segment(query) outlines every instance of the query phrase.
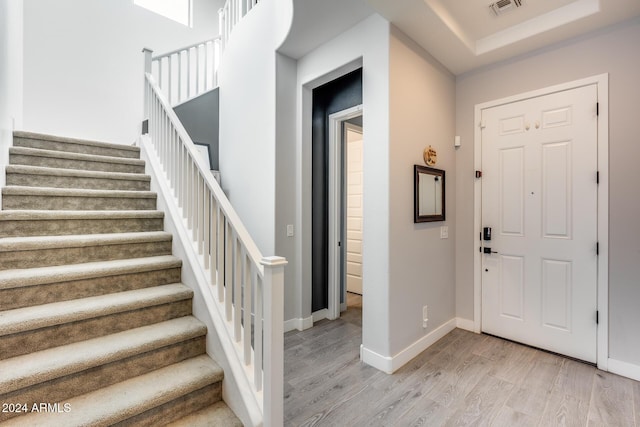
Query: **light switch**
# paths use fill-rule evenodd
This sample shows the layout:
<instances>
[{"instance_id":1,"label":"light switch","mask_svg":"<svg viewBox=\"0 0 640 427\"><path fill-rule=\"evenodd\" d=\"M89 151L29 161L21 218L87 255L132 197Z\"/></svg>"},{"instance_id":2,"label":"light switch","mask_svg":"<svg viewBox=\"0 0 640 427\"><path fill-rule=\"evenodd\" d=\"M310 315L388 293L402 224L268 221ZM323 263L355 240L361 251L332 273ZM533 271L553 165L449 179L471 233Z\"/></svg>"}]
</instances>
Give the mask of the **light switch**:
<instances>
[{"instance_id":1,"label":"light switch","mask_svg":"<svg viewBox=\"0 0 640 427\"><path fill-rule=\"evenodd\" d=\"M441 239L447 239L448 237L448 226L441 226L440 233L440 235Z\"/></svg>"},{"instance_id":2,"label":"light switch","mask_svg":"<svg viewBox=\"0 0 640 427\"><path fill-rule=\"evenodd\" d=\"M291 223L290 225L287 225L287 237L293 237L294 235L294 227Z\"/></svg>"}]
</instances>

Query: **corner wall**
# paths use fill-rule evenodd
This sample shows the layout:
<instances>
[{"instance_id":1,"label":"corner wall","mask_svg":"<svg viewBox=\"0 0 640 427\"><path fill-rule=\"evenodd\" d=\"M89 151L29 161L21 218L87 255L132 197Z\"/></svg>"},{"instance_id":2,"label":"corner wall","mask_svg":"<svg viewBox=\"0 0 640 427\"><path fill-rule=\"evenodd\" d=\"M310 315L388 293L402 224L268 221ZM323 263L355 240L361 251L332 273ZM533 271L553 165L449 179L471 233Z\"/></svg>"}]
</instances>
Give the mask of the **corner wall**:
<instances>
[{"instance_id":1,"label":"corner wall","mask_svg":"<svg viewBox=\"0 0 640 427\"><path fill-rule=\"evenodd\" d=\"M640 180L640 168L636 167L640 154L637 129L640 88L638 73L640 66L640 20L636 19L600 31L458 77L456 85L456 133L461 136L462 146L456 154L457 200L456 222L458 230L456 241L456 310L459 317L473 320L473 258L475 249L473 226L474 108L476 104L595 75L609 73L609 169L610 173L609 206L609 357L635 367L640 376L640 342L637 338L637 332L640 327L640 310L636 307L640 297L638 282L640 275L640 203L637 196L637 184Z\"/></svg>"},{"instance_id":2,"label":"corner wall","mask_svg":"<svg viewBox=\"0 0 640 427\"><path fill-rule=\"evenodd\" d=\"M263 255L275 255L276 147L276 121L277 117L276 84L276 51L290 28L292 13L292 0L272 0L258 3L235 27L225 48L219 73L220 93L220 131L219 152L222 187Z\"/></svg>"},{"instance_id":3,"label":"corner wall","mask_svg":"<svg viewBox=\"0 0 640 427\"><path fill-rule=\"evenodd\" d=\"M218 17L217 10L222 1L194 0L194 27L189 28L133 4L133 0L24 0L24 122L21 128L25 130L126 144L132 144L140 133L143 95L143 47L148 47L158 54L217 36Z\"/></svg>"},{"instance_id":4,"label":"corner wall","mask_svg":"<svg viewBox=\"0 0 640 427\"><path fill-rule=\"evenodd\" d=\"M397 28L392 27L390 46L390 93L389 192L390 196L389 241L390 273L389 282L391 355L399 362L394 361L394 368L407 361L455 327L455 271L454 258L456 195L455 153L454 148L455 116L455 77L428 53ZM430 145L437 151L437 163L433 167L445 170L446 221L414 224L413 220L414 200L413 164L424 165L423 150ZM422 327L424 305L428 306L428 328ZM448 226L448 238L440 239L441 226Z\"/></svg>"}]
</instances>

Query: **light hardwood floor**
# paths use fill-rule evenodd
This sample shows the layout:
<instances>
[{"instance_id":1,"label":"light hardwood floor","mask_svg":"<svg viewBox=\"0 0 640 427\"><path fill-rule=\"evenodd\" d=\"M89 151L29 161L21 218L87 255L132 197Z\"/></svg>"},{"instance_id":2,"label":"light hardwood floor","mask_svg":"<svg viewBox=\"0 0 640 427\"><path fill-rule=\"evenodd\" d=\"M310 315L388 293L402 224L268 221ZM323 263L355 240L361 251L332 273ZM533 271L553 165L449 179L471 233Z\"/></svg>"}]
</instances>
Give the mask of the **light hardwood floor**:
<instances>
[{"instance_id":1,"label":"light hardwood floor","mask_svg":"<svg viewBox=\"0 0 640 427\"><path fill-rule=\"evenodd\" d=\"M295 331L285 334L285 426L462 426L471 425L514 426L640 426L640 383L598 370L592 366L486 335L479 335L456 329L421 354L393 375L388 375L359 362L359 347L361 343L361 301L352 295L349 308L339 320L318 322L313 328L301 332Z\"/></svg>"}]
</instances>

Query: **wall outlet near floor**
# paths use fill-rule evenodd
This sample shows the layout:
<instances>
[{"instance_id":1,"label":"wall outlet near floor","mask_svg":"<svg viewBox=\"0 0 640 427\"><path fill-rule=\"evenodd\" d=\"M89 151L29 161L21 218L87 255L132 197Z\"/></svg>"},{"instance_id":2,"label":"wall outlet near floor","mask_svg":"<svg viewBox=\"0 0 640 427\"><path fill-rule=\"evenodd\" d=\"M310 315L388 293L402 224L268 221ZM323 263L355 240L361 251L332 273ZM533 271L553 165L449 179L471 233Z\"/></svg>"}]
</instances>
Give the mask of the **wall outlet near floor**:
<instances>
[{"instance_id":1,"label":"wall outlet near floor","mask_svg":"<svg viewBox=\"0 0 640 427\"><path fill-rule=\"evenodd\" d=\"M424 305L426 306L423 306L423 328L427 328L428 320L428 306Z\"/></svg>"},{"instance_id":2,"label":"wall outlet near floor","mask_svg":"<svg viewBox=\"0 0 640 427\"><path fill-rule=\"evenodd\" d=\"M448 226L441 226L440 231L440 235L441 239L447 239L448 237Z\"/></svg>"}]
</instances>

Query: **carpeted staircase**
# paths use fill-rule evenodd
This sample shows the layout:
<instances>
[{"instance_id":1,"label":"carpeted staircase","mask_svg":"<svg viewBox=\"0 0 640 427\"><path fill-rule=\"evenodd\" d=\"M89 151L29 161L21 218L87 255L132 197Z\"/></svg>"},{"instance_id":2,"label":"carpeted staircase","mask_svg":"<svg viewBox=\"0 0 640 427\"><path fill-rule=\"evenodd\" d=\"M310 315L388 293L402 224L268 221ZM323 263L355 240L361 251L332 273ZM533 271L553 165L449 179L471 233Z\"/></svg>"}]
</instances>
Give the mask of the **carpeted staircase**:
<instances>
[{"instance_id":1,"label":"carpeted staircase","mask_svg":"<svg viewBox=\"0 0 640 427\"><path fill-rule=\"evenodd\" d=\"M171 255L171 235L163 231L163 213L156 210L156 195L149 191L150 183L138 148L19 132L15 132L6 174L7 186L1 190L3 209L0 213L0 406L0 425L41 426L119 425L240 426L240 422L221 399L223 371L205 352L206 326L192 316L192 291L181 283L181 261Z\"/></svg>"}]
</instances>

